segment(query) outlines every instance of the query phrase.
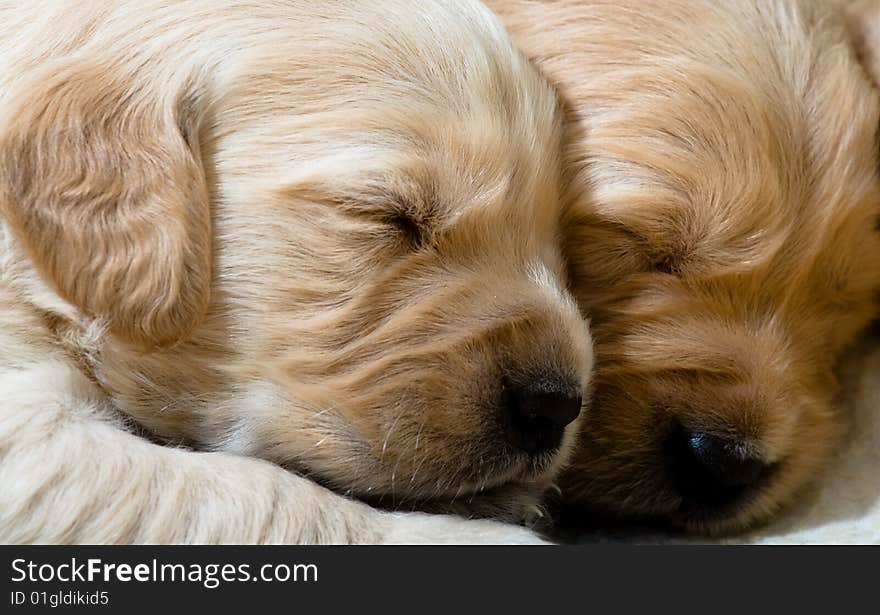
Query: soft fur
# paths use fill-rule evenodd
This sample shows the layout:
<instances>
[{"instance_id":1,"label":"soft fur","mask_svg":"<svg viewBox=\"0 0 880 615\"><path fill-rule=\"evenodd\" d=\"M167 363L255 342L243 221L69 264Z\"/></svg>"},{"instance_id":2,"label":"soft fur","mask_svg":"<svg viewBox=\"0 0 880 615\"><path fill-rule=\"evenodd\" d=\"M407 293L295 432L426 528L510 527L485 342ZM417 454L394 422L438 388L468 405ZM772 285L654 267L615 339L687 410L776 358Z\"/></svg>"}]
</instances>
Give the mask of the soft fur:
<instances>
[{"instance_id":1,"label":"soft fur","mask_svg":"<svg viewBox=\"0 0 880 615\"><path fill-rule=\"evenodd\" d=\"M842 364L841 384L844 395L840 409L842 440L816 482L782 515L772 523L744 536L736 537L737 542L777 544L880 544L880 475L877 471L880 463L880 341L877 330L873 336L854 349Z\"/></svg>"},{"instance_id":2,"label":"soft fur","mask_svg":"<svg viewBox=\"0 0 880 615\"><path fill-rule=\"evenodd\" d=\"M449 510L522 521L572 450L573 427L558 450L530 456L507 442L503 404L508 387L550 379L574 395L586 395L592 360L589 333L566 286L560 243L560 120L555 93L510 43L496 18L474 1L187 2L106 0L95 3L0 3L0 486L0 540L16 542L216 542L539 541L525 529L452 517L380 512L315 484L394 508Z\"/></svg>"},{"instance_id":3,"label":"soft fur","mask_svg":"<svg viewBox=\"0 0 880 615\"><path fill-rule=\"evenodd\" d=\"M878 9L874 0L853 8L849 25L842 4L818 0L651 0L638 2L501 0L492 3L520 44L560 89L568 108L566 163L571 172L568 250L575 293L596 337L597 373L591 413L581 424L581 447L561 486L570 502L604 513L661 517L691 529L718 531L745 527L769 516L791 500L827 461L837 433L835 362L875 314L880 275L878 152L878 95L870 76L877 79ZM770 466L759 481L733 502L715 507L689 501L674 488L667 443L681 428L719 435Z\"/></svg>"}]
</instances>

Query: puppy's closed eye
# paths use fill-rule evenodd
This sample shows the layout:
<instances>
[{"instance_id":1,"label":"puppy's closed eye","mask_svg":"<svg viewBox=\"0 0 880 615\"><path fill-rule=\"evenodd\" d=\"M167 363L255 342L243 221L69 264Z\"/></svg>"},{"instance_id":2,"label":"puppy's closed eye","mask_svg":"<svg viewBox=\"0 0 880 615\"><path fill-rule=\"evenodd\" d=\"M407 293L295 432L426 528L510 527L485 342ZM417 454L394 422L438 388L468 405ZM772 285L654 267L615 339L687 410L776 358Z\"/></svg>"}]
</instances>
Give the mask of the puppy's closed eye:
<instances>
[{"instance_id":1,"label":"puppy's closed eye","mask_svg":"<svg viewBox=\"0 0 880 615\"><path fill-rule=\"evenodd\" d=\"M356 198L344 199L338 202L345 214L356 220L364 222L370 225L372 236L390 241L395 248L410 251L418 251L432 244L441 219L437 207L420 199L415 199L387 192L379 195L360 195Z\"/></svg>"},{"instance_id":2,"label":"puppy's closed eye","mask_svg":"<svg viewBox=\"0 0 880 615\"><path fill-rule=\"evenodd\" d=\"M651 260L651 266L654 272L663 273L671 275L679 275L681 272L681 267L676 257L670 253L662 253L654 256Z\"/></svg>"},{"instance_id":3,"label":"puppy's closed eye","mask_svg":"<svg viewBox=\"0 0 880 615\"><path fill-rule=\"evenodd\" d=\"M406 245L413 249L422 249L430 243L433 227L433 220L428 217L416 213L413 208L400 207L392 209L384 213L384 220Z\"/></svg>"},{"instance_id":4,"label":"puppy's closed eye","mask_svg":"<svg viewBox=\"0 0 880 615\"><path fill-rule=\"evenodd\" d=\"M636 260L639 265L636 270L640 273L663 273L678 276L684 272L686 250L683 245L670 245L671 241L657 242L664 235L656 231L653 236L649 233L644 233L627 225L620 223L614 223L608 226L637 257Z\"/></svg>"},{"instance_id":5,"label":"puppy's closed eye","mask_svg":"<svg viewBox=\"0 0 880 615\"><path fill-rule=\"evenodd\" d=\"M690 229L674 225L662 226L655 224L647 228L635 228L618 224L617 231L625 235L629 244L638 252L641 265L640 273L664 274L680 277L701 271L701 251L706 248L699 235Z\"/></svg>"}]
</instances>

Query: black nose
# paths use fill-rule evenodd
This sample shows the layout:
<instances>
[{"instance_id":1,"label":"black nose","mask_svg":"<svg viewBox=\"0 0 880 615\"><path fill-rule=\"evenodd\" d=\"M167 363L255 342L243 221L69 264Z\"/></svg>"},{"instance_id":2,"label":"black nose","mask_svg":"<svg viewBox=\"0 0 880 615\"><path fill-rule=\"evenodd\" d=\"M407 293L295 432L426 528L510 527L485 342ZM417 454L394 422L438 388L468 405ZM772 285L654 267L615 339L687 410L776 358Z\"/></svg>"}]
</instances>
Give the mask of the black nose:
<instances>
[{"instance_id":1,"label":"black nose","mask_svg":"<svg viewBox=\"0 0 880 615\"><path fill-rule=\"evenodd\" d=\"M506 400L510 439L513 444L531 453L550 450L558 447L562 439L565 427L576 419L580 412L582 401L581 393L577 388L552 380L541 380L522 387L509 387Z\"/></svg>"},{"instance_id":2,"label":"black nose","mask_svg":"<svg viewBox=\"0 0 880 615\"><path fill-rule=\"evenodd\" d=\"M695 503L710 505L722 505L731 503L762 478L769 466L765 461L749 453L741 442L707 433L699 430L690 430L678 425L673 431L668 442L668 451L671 479L680 494Z\"/></svg>"}]
</instances>

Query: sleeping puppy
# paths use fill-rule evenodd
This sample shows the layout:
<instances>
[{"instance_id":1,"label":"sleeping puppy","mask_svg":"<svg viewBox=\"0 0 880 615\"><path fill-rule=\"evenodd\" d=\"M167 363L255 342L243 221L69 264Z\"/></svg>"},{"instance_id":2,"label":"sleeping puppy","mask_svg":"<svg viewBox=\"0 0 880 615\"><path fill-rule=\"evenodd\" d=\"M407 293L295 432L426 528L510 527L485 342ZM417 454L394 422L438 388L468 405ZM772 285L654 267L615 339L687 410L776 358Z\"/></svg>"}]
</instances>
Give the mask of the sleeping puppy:
<instances>
[{"instance_id":1,"label":"sleeping puppy","mask_svg":"<svg viewBox=\"0 0 880 615\"><path fill-rule=\"evenodd\" d=\"M835 362L875 313L880 276L878 153L878 94L859 58L877 74L876 56L863 33L868 22L855 16L849 30L842 6L827 1L653 0L637 2L500 0L492 3L524 50L560 88L568 106L566 163L571 173L567 249L576 296L596 340L597 371L592 409L581 425L580 452L561 483L568 501L598 513L659 517L694 531L731 531L761 521L782 507L824 464L837 432Z\"/></svg>"},{"instance_id":2,"label":"sleeping puppy","mask_svg":"<svg viewBox=\"0 0 880 615\"><path fill-rule=\"evenodd\" d=\"M419 509L522 521L568 457L592 362L590 336L566 285L559 239L561 123L553 90L512 46L493 14L474 1L249 2L106 0L84 3L5 3L0 10L0 472L0 538L6 542L540 542L528 530L495 522L377 510L343 495L371 500L387 509Z\"/></svg>"}]
</instances>

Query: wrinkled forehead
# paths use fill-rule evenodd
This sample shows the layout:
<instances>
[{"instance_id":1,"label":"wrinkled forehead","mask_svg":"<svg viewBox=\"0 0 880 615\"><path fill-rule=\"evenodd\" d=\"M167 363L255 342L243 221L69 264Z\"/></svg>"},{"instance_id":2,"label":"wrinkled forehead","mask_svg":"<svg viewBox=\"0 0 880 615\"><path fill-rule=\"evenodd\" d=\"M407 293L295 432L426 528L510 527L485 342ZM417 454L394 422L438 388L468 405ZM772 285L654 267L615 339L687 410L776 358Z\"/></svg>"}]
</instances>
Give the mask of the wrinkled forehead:
<instances>
[{"instance_id":1,"label":"wrinkled forehead","mask_svg":"<svg viewBox=\"0 0 880 615\"><path fill-rule=\"evenodd\" d=\"M390 3L375 15L378 9L357 5L361 15L328 15L325 23L318 19L293 40L286 38L249 49L237 66L228 70L222 100L215 105L212 149L226 156L220 162L229 177L291 185L304 180L335 183L337 191L383 185L383 192L418 192L409 199L441 202L455 212L472 203L486 203L504 199L530 207L557 207L561 119L554 91L513 47L494 17L476 2ZM258 159L246 154L256 150L265 153Z\"/></svg>"},{"instance_id":2,"label":"wrinkled forehead","mask_svg":"<svg viewBox=\"0 0 880 615\"><path fill-rule=\"evenodd\" d=\"M637 206L647 193L655 194L662 208L710 210L714 207L725 208L726 199L770 200L779 196L792 177L803 173L804 151L804 119L784 112L777 105L791 105L791 101L773 101L745 81L715 68L691 65L683 67L682 72L636 71L622 79L617 86L627 92L615 106L601 106L591 118L587 152L600 213L636 219L644 214Z\"/></svg>"},{"instance_id":3,"label":"wrinkled forehead","mask_svg":"<svg viewBox=\"0 0 880 615\"><path fill-rule=\"evenodd\" d=\"M341 200L416 203L448 216L465 215L476 208L499 215L532 217L534 225L555 222L564 204L561 194L561 121L549 86L535 79L532 94L537 101L530 112L514 112L499 99L489 95L473 101L465 108L447 106L442 96L434 100L391 92L382 99L352 101L345 97L329 101L323 99L287 106L285 94L254 100L250 94L225 116L229 123L218 124L213 149L217 154L220 180L246 184L260 191L314 193Z\"/></svg>"},{"instance_id":4,"label":"wrinkled forehead","mask_svg":"<svg viewBox=\"0 0 880 615\"><path fill-rule=\"evenodd\" d=\"M343 140L330 144L331 155L318 155L306 162L292 161L286 168L274 170L270 184L273 193L290 199L303 199L363 214L403 214L439 228L455 225L494 225L493 233L507 225L513 232L536 232L552 235L557 228L564 206L560 191L561 180L558 165L530 151L510 147L502 133L478 135L480 131L451 126L440 131L444 138L397 136L373 139L370 143L347 143Z\"/></svg>"},{"instance_id":5,"label":"wrinkled forehead","mask_svg":"<svg viewBox=\"0 0 880 615\"><path fill-rule=\"evenodd\" d=\"M472 105L491 96L498 99L499 110L504 103L515 105L520 87L513 78L526 64L495 17L480 2L428 0L416 3L391 0L387 2L329 2L313 3L290 20L254 26L252 35L241 38L234 60L223 68L237 96L246 97L248 91L285 98L286 104L336 104L358 109L404 100L416 106L441 104L448 109L465 115Z\"/></svg>"},{"instance_id":6,"label":"wrinkled forehead","mask_svg":"<svg viewBox=\"0 0 880 615\"><path fill-rule=\"evenodd\" d=\"M593 211L599 218L695 256L704 253L719 262L748 260L768 253L771 242L780 242L794 233L808 241L805 225L816 229L818 219L846 216L848 210L862 206L866 194L876 182L878 114L876 96L851 62L835 74L817 75L809 90L790 84L769 85L756 79L749 80L728 70L691 64L681 71L635 71L617 82L627 93L624 97L616 89L617 105L601 104L591 116L586 141L586 163Z\"/></svg>"}]
</instances>

